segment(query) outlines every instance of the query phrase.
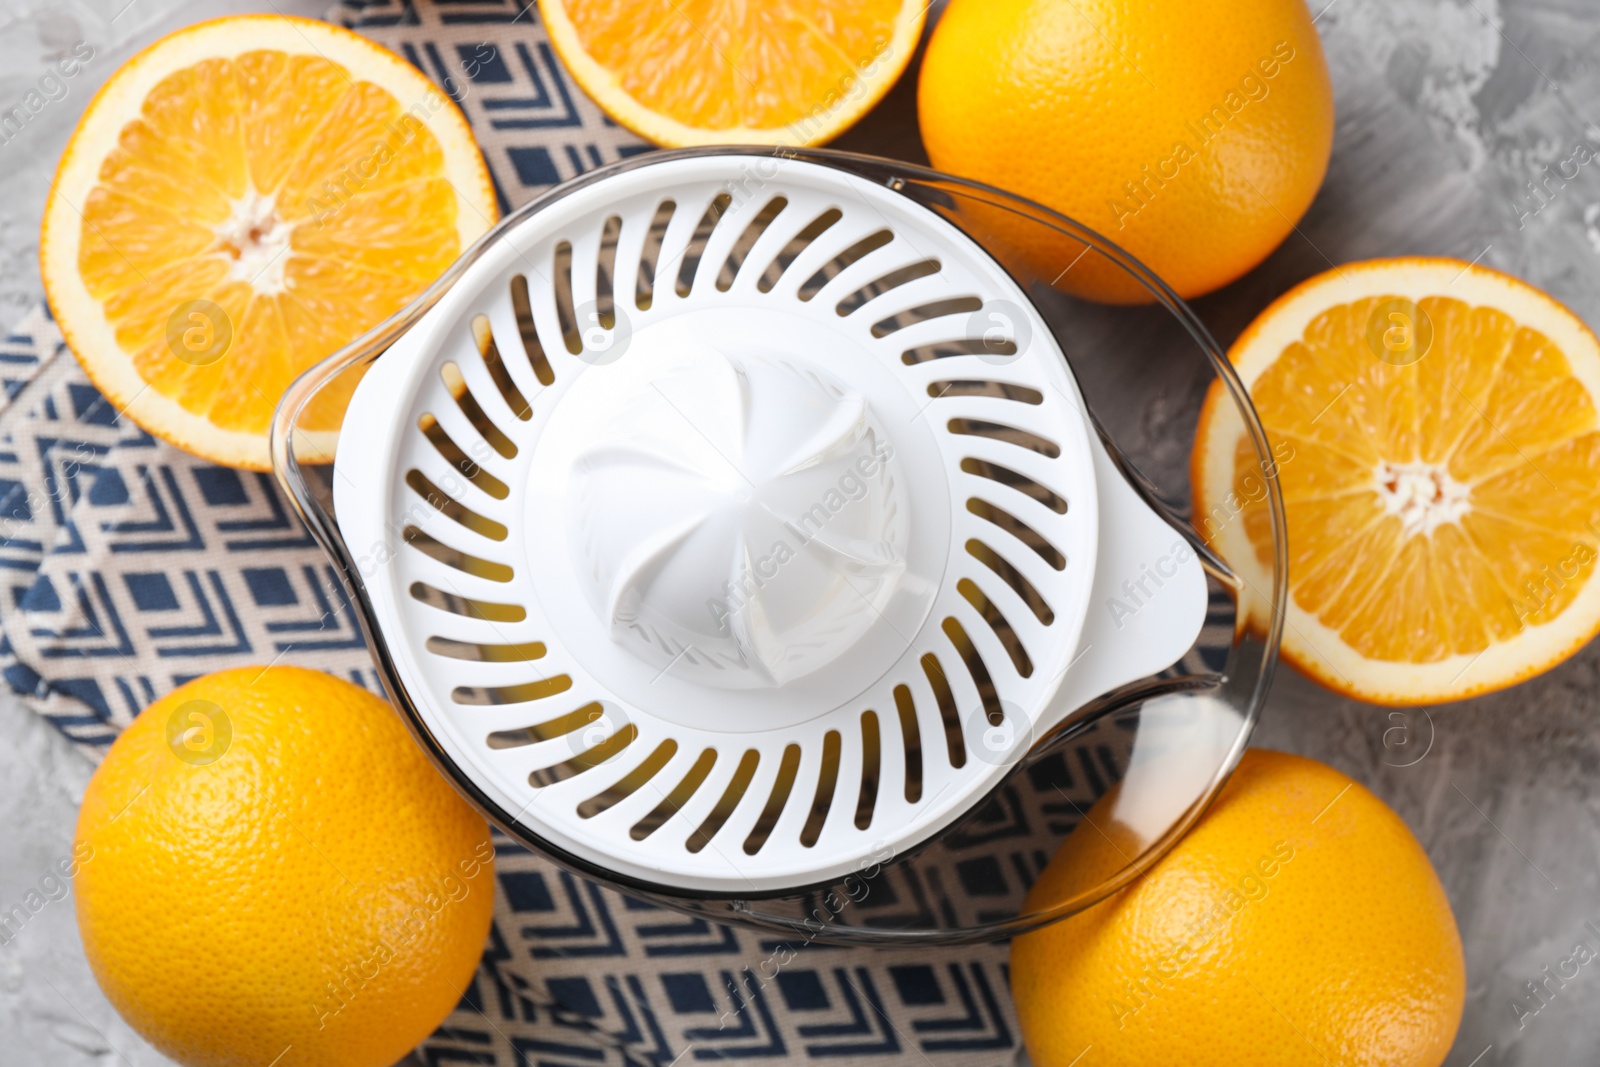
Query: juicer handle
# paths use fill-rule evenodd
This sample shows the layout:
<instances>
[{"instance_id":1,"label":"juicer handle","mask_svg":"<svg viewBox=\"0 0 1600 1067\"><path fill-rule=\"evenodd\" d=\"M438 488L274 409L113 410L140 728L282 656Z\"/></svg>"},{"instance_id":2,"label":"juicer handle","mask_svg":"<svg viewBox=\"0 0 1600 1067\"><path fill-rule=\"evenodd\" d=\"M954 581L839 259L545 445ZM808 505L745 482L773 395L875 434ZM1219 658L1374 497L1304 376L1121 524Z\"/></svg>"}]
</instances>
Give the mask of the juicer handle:
<instances>
[{"instance_id":1,"label":"juicer handle","mask_svg":"<svg viewBox=\"0 0 1600 1067\"><path fill-rule=\"evenodd\" d=\"M1195 643L1206 620L1209 597L1204 565L1190 538L1161 517L1130 484L1096 433L1090 437L1099 495L1099 535L1095 577L1079 646L1057 691L1039 719L1036 737L1060 729L1074 719L1107 710L1097 698L1154 676L1179 660Z\"/></svg>"}]
</instances>

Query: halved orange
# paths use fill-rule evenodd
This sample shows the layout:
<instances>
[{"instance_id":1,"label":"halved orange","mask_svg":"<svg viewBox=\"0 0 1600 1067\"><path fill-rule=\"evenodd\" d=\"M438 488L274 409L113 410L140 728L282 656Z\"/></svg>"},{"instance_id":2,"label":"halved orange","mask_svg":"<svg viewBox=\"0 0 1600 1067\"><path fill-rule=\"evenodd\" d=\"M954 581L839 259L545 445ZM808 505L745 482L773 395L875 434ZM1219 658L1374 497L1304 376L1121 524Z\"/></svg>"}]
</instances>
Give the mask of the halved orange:
<instances>
[{"instance_id":1,"label":"halved orange","mask_svg":"<svg viewBox=\"0 0 1600 1067\"><path fill-rule=\"evenodd\" d=\"M582 88L617 122L655 143L671 147L725 143L799 146L825 143L857 121L889 90L911 59L925 20L927 0L783 0L730 4L714 0L541 0L540 9L557 52Z\"/></svg>"},{"instance_id":2,"label":"halved orange","mask_svg":"<svg viewBox=\"0 0 1600 1067\"><path fill-rule=\"evenodd\" d=\"M1600 630L1600 581L1593 580L1600 540L1600 342L1584 323L1550 296L1506 274L1450 259L1404 258L1350 264L1313 278L1274 302L1238 339L1229 354L1267 428L1286 505L1289 561L1283 657L1312 677L1345 694L1382 704L1438 703L1498 689L1543 672L1570 656ZM1205 400L1192 461L1197 528L1237 570L1247 590L1268 589L1268 518L1261 470L1219 382Z\"/></svg>"},{"instance_id":3,"label":"halved orange","mask_svg":"<svg viewBox=\"0 0 1600 1067\"><path fill-rule=\"evenodd\" d=\"M107 399L149 432L215 463L269 469L267 434L275 404L294 377L405 305L494 223L497 213L491 180L465 120L455 105L405 60L346 30L311 19L241 15L194 25L156 42L117 71L90 103L63 156L45 209L40 263L47 295L68 344ZM332 438L342 406L325 399L307 431Z\"/></svg>"}]
</instances>

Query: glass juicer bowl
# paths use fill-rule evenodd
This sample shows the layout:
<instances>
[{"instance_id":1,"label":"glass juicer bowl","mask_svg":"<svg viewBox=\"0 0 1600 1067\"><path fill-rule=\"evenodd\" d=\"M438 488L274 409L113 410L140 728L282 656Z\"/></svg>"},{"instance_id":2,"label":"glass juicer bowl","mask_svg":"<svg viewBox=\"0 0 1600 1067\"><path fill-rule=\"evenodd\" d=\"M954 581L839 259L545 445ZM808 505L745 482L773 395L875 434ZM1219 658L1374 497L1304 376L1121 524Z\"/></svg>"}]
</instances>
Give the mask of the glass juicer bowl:
<instances>
[{"instance_id":1,"label":"glass juicer bowl","mask_svg":"<svg viewBox=\"0 0 1600 1067\"><path fill-rule=\"evenodd\" d=\"M590 172L545 193L507 217L409 305L297 379L277 408L272 433L273 466L301 516L341 572L390 695L421 745L457 788L514 838L571 871L659 904L718 921L742 923L790 937L839 943L960 943L1007 938L1087 908L1136 878L1183 836L1222 787L1248 741L1274 673L1285 594L1284 519L1275 470L1261 424L1235 373L1199 319L1155 274L1109 240L1069 218L994 188L903 163L830 151L715 148L652 153ZM969 751L1004 767L958 818L909 847L884 850L847 873L744 892L700 891L632 875L556 844L503 802L443 743L399 661L408 655L374 606L371 565L362 564L338 512L334 459L339 445L326 428L330 408L341 410L362 378L482 260L529 222L567 210L568 201L671 163L737 158L758 185L757 203L783 187L784 167L816 166L873 186L953 226L983 249L1019 288L1051 335L1081 396L1089 425L1125 479L1204 567L1206 615L1190 648L1167 669L1096 696L1048 729L1009 731L994 754L968 734ZM1213 382L1243 428L1241 454L1255 453L1247 503L1267 518L1270 589L1255 588L1196 533L1190 517L1189 452L1202 397ZM1085 870L1050 900L1029 899L1028 889L1069 832L1103 834L1120 858L1107 869ZM1091 603L1089 611L1162 609L1144 575L1134 572L1119 607ZM1007 308L984 307L1002 331L1015 329Z\"/></svg>"}]
</instances>

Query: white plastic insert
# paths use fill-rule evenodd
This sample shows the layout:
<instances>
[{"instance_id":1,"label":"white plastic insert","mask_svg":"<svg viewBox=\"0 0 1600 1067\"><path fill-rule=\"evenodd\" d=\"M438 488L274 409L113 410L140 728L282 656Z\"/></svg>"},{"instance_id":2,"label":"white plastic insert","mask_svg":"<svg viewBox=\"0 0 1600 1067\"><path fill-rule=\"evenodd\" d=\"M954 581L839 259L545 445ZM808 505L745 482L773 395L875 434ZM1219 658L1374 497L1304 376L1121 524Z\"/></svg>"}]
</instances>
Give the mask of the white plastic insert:
<instances>
[{"instance_id":1,"label":"white plastic insert","mask_svg":"<svg viewBox=\"0 0 1600 1067\"><path fill-rule=\"evenodd\" d=\"M364 377L349 406L335 464L335 508L354 554L375 562L362 580L396 673L454 773L469 779L503 821L577 859L649 887L700 894L761 895L826 882L925 842L987 796L1031 742L1097 695L1166 668L1193 644L1206 610L1200 562L1121 477L1089 425L1076 384L1048 327L1008 274L956 227L901 194L825 166L765 156L721 155L643 165L580 188L508 230ZM1160 608L1128 614L1110 602L1162 560Z\"/></svg>"}]
</instances>

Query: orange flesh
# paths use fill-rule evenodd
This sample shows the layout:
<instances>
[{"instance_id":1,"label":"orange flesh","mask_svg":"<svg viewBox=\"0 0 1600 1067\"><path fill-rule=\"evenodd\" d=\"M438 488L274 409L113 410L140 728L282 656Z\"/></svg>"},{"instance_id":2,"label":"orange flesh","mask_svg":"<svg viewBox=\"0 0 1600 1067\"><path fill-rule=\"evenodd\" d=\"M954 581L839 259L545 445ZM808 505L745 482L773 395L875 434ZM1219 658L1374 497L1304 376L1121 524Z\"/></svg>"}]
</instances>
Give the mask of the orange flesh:
<instances>
[{"instance_id":1,"label":"orange flesh","mask_svg":"<svg viewBox=\"0 0 1600 1067\"><path fill-rule=\"evenodd\" d=\"M1329 308L1255 380L1250 392L1279 454L1279 473L1288 517L1290 593L1297 605L1337 632L1355 651L1371 659L1424 664L1478 651L1556 617L1573 601L1594 569L1600 489L1591 475L1600 463L1600 420L1587 390L1572 374L1566 356L1546 336L1495 310L1440 296L1417 301L1434 326L1432 349L1415 363L1400 367L1375 358L1367 342L1367 322L1383 296ZM1234 460L1234 490L1242 502L1260 496L1255 452L1241 439ZM1245 507L1245 528L1263 563L1268 563L1269 518L1264 506ZM1410 508L1396 509L1396 489L1415 491Z\"/></svg>"},{"instance_id":2,"label":"orange flesh","mask_svg":"<svg viewBox=\"0 0 1600 1067\"><path fill-rule=\"evenodd\" d=\"M885 55L904 6L899 0L787 0L783 3L731 3L723 0L573 0L565 5L584 50L617 78L621 89L645 107L695 129L780 129L833 106Z\"/></svg>"},{"instance_id":3,"label":"orange flesh","mask_svg":"<svg viewBox=\"0 0 1600 1067\"><path fill-rule=\"evenodd\" d=\"M320 57L257 50L231 59L208 59L167 76L145 98L140 117L125 125L84 205L78 267L89 294L102 305L119 344L151 387L222 429L264 433L277 400L297 375L404 305L458 257L457 202L436 137L387 91ZM169 317L190 300L207 300L224 309L233 337L222 359L202 367L180 357L168 340ZM310 429L335 428L342 403L322 403L326 423Z\"/></svg>"}]
</instances>

